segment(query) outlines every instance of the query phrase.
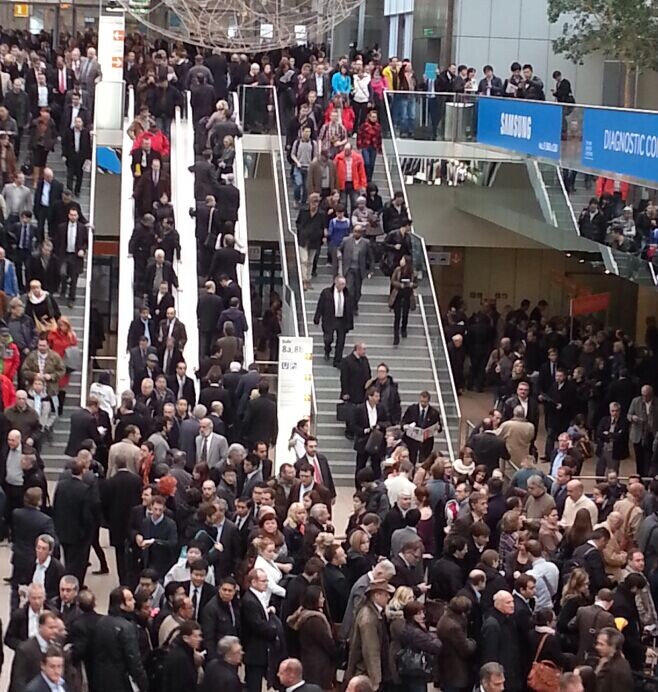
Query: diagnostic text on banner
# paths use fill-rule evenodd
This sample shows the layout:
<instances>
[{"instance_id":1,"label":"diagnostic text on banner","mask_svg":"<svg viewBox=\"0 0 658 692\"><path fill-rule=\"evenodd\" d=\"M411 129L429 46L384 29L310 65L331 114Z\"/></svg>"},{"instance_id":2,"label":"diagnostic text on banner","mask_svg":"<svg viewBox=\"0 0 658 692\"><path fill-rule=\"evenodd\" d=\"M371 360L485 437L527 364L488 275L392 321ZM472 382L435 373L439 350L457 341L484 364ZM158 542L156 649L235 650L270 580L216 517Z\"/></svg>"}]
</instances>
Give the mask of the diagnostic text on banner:
<instances>
[{"instance_id":1,"label":"diagnostic text on banner","mask_svg":"<svg viewBox=\"0 0 658 692\"><path fill-rule=\"evenodd\" d=\"M281 336L279 340L279 359L277 397L278 421L279 433L276 448L276 465L277 469L285 462L295 461L294 455L288 447L290 432L301 419L308 418L311 412L311 401L313 385L312 363L313 353L313 339L309 337L293 337Z\"/></svg>"},{"instance_id":2,"label":"diagnostic text on banner","mask_svg":"<svg viewBox=\"0 0 658 692\"><path fill-rule=\"evenodd\" d=\"M559 159L562 122L562 110L560 106L521 99L482 97L478 101L478 113L477 138L478 142L530 155L544 158Z\"/></svg>"},{"instance_id":3,"label":"diagnostic text on banner","mask_svg":"<svg viewBox=\"0 0 658 692\"><path fill-rule=\"evenodd\" d=\"M584 108L582 159L583 165L637 178L654 181L658 181L658 114L606 109Z\"/></svg>"}]
</instances>

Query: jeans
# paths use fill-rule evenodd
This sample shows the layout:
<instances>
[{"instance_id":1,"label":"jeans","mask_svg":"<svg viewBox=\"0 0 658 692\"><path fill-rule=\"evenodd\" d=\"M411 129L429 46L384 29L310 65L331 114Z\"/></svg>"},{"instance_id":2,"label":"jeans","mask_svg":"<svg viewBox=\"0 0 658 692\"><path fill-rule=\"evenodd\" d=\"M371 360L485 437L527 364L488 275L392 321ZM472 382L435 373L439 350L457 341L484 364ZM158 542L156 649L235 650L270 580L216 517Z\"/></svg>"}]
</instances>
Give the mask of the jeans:
<instances>
[{"instance_id":1,"label":"jeans","mask_svg":"<svg viewBox=\"0 0 658 692\"><path fill-rule=\"evenodd\" d=\"M295 201L299 204L305 204L307 196L307 180L308 170L294 165L293 172L294 196Z\"/></svg>"},{"instance_id":2,"label":"jeans","mask_svg":"<svg viewBox=\"0 0 658 692\"><path fill-rule=\"evenodd\" d=\"M404 134L413 135L415 127L416 105L415 98L412 96L403 95L405 96L397 96L396 99L399 99L399 107L398 118L400 134Z\"/></svg>"},{"instance_id":3,"label":"jeans","mask_svg":"<svg viewBox=\"0 0 658 692\"><path fill-rule=\"evenodd\" d=\"M170 129L172 120L170 118L162 116L158 116L156 119L156 123L158 127L165 135L170 140Z\"/></svg>"},{"instance_id":4,"label":"jeans","mask_svg":"<svg viewBox=\"0 0 658 692\"><path fill-rule=\"evenodd\" d=\"M404 336L406 336L407 330L408 318L410 307L411 295L401 288L394 306L394 324L393 329L394 333L394 337L398 338L400 334L400 328Z\"/></svg>"},{"instance_id":5,"label":"jeans","mask_svg":"<svg viewBox=\"0 0 658 692\"><path fill-rule=\"evenodd\" d=\"M375 165L377 154L377 150L373 147L366 147L361 150L361 153L364 161L364 165L368 182L371 182L374 172Z\"/></svg>"},{"instance_id":6,"label":"jeans","mask_svg":"<svg viewBox=\"0 0 658 692\"><path fill-rule=\"evenodd\" d=\"M345 189L341 193L341 202L345 208L346 216L350 217L356 207L356 201L358 194L351 181L345 181ZM349 211L348 208L348 200L349 202Z\"/></svg>"}]
</instances>

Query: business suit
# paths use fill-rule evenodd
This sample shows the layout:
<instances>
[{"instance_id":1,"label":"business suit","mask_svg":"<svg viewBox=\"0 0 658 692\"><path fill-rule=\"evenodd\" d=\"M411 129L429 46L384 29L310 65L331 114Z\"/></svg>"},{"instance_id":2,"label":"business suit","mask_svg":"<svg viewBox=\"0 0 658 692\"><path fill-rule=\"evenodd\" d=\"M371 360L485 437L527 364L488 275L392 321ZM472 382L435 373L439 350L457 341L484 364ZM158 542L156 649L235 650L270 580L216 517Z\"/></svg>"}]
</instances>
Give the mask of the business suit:
<instances>
[{"instance_id":1,"label":"business suit","mask_svg":"<svg viewBox=\"0 0 658 692\"><path fill-rule=\"evenodd\" d=\"M439 426L438 431L442 430L440 411L429 405L424 415L421 420L420 404L413 404L408 407L404 414L401 424L403 427L408 424L415 423L417 427L424 429L429 428L436 424ZM434 445L434 438L433 436L422 442L415 441L405 435L404 442L409 449L410 459L414 464L418 460L422 463L432 452Z\"/></svg>"},{"instance_id":2,"label":"business suit","mask_svg":"<svg viewBox=\"0 0 658 692\"><path fill-rule=\"evenodd\" d=\"M44 188L45 180L41 179L38 183L34 195L34 205L33 212L38 224L38 231L40 239L44 237L44 232L45 224L48 223L48 230L51 235L55 229L52 223L52 212L55 204L61 200L64 188L62 183L54 177L44 198Z\"/></svg>"},{"instance_id":3,"label":"business suit","mask_svg":"<svg viewBox=\"0 0 658 692\"><path fill-rule=\"evenodd\" d=\"M135 179L135 186L140 178L150 172L152 167L152 161L155 159L161 160L161 156L158 152L151 150L147 152L140 147L131 153L131 170ZM137 168L139 165L139 175Z\"/></svg>"},{"instance_id":4,"label":"business suit","mask_svg":"<svg viewBox=\"0 0 658 692\"><path fill-rule=\"evenodd\" d=\"M86 161L91 161L92 155L92 146L90 132L85 126L82 130L70 129L67 128L62 138L62 150L63 154L66 158L67 178L67 187L72 190L76 196L80 195L84 173L83 168Z\"/></svg>"},{"instance_id":5,"label":"business suit","mask_svg":"<svg viewBox=\"0 0 658 692\"><path fill-rule=\"evenodd\" d=\"M176 347L179 351L183 352L187 339L187 332L184 324L176 317L171 321L165 318L160 322L159 331L159 340L162 345L166 344L166 341L169 335L174 339Z\"/></svg>"},{"instance_id":6,"label":"business suit","mask_svg":"<svg viewBox=\"0 0 658 692\"><path fill-rule=\"evenodd\" d=\"M633 398L628 410L627 419L630 424L629 439L633 446L636 463L637 473L643 477L648 475L655 435L658 430L658 400L654 396L648 403L648 408L641 396ZM634 421L635 416L638 420Z\"/></svg>"},{"instance_id":7,"label":"business suit","mask_svg":"<svg viewBox=\"0 0 658 692\"><path fill-rule=\"evenodd\" d=\"M339 249L341 255L342 267L342 272L345 277L349 293L352 297L353 301L353 307L355 314L358 314L358 306L361 296L362 282L374 265L374 257L371 244L368 240L363 237L357 240L353 234L343 239Z\"/></svg>"},{"instance_id":8,"label":"business suit","mask_svg":"<svg viewBox=\"0 0 658 692\"><path fill-rule=\"evenodd\" d=\"M490 80L486 78L481 79L478 85L478 94L489 96L503 96L503 83L501 78L494 76L492 76Z\"/></svg>"},{"instance_id":9,"label":"business suit","mask_svg":"<svg viewBox=\"0 0 658 692\"><path fill-rule=\"evenodd\" d=\"M500 464L500 459L509 460L509 453L503 441L497 436L493 430L488 431L484 431L473 436L469 439L468 444L472 449L476 464L486 465L489 476L495 468L499 468Z\"/></svg>"},{"instance_id":10,"label":"business suit","mask_svg":"<svg viewBox=\"0 0 658 692\"><path fill-rule=\"evenodd\" d=\"M240 610L242 627L241 639L244 647L245 680L247 692L260 692L263 677L267 677L267 669L271 652L275 644L278 634L277 621L263 609L263 605L249 588L241 599L241 606Z\"/></svg>"},{"instance_id":11,"label":"business suit","mask_svg":"<svg viewBox=\"0 0 658 692\"><path fill-rule=\"evenodd\" d=\"M142 352L138 345L129 349L129 371L131 382L134 382L137 374L146 369L146 359L148 355L153 354L157 355L157 349L153 346L147 346L145 350ZM133 322L130 328L132 330L135 323ZM141 325L141 320L137 322ZM130 335L128 340L131 340Z\"/></svg>"},{"instance_id":12,"label":"business suit","mask_svg":"<svg viewBox=\"0 0 658 692\"><path fill-rule=\"evenodd\" d=\"M628 424L620 415L614 424L610 415L601 418L597 427L595 436L596 444L596 475L602 477L607 469L619 471L620 462L628 455Z\"/></svg>"},{"instance_id":13,"label":"business suit","mask_svg":"<svg viewBox=\"0 0 658 692\"><path fill-rule=\"evenodd\" d=\"M28 684L38 675L40 675L42 654L39 644L36 637L32 637L17 647L12 665L9 688L9 692L24 692Z\"/></svg>"},{"instance_id":14,"label":"business suit","mask_svg":"<svg viewBox=\"0 0 658 692\"><path fill-rule=\"evenodd\" d=\"M84 586L90 547L96 523L98 499L93 488L89 486L79 477L69 476L60 480L56 489L53 502L53 516L56 533L61 543L67 573L72 574L78 578L80 585Z\"/></svg>"},{"instance_id":15,"label":"business suit","mask_svg":"<svg viewBox=\"0 0 658 692\"><path fill-rule=\"evenodd\" d=\"M336 339L333 362L334 366L338 367L342 360L346 334L353 329L353 320L354 308L351 295L346 287L342 292L343 312L341 317L336 317L336 298L334 294L334 285L323 289L319 297L313 321L317 325L322 324L325 360L329 360L335 331Z\"/></svg>"},{"instance_id":16,"label":"business suit","mask_svg":"<svg viewBox=\"0 0 658 692\"><path fill-rule=\"evenodd\" d=\"M197 214L206 207L205 198L211 195L216 197L217 190L220 186L217 175L217 171L213 163L204 159L199 159L188 170L194 174L194 194L197 201ZM197 227L199 224L199 218L197 218Z\"/></svg>"},{"instance_id":17,"label":"business suit","mask_svg":"<svg viewBox=\"0 0 658 692\"><path fill-rule=\"evenodd\" d=\"M182 385L180 383L177 375L174 375L168 378L168 386L174 394L175 398L178 399L182 398L186 400L190 407L194 407L196 403L196 392L194 382L191 377L185 376Z\"/></svg>"},{"instance_id":18,"label":"business suit","mask_svg":"<svg viewBox=\"0 0 658 692\"><path fill-rule=\"evenodd\" d=\"M72 130L74 126L74 114L75 112L72 104L68 104L63 110L61 120L60 132L63 139L67 131ZM84 129L89 129L92 124L88 109L84 105L80 104L77 110L77 114L75 117L78 117L82 119Z\"/></svg>"},{"instance_id":19,"label":"business suit","mask_svg":"<svg viewBox=\"0 0 658 692\"><path fill-rule=\"evenodd\" d=\"M333 498L331 491L323 485L314 482L310 489L311 494L314 500L314 504L318 503L325 504L331 513L332 500ZM296 479L293 483L288 500L288 506L296 502L303 503L303 496L309 491L308 487L304 488L300 480Z\"/></svg>"},{"instance_id":20,"label":"business suit","mask_svg":"<svg viewBox=\"0 0 658 692\"><path fill-rule=\"evenodd\" d=\"M34 572L36 556L35 551L36 540L39 535L47 534L56 539L55 527L52 518L35 507L26 506L14 510L12 514L12 555L11 560L13 567L12 584L17 586L30 583Z\"/></svg>"},{"instance_id":21,"label":"business suit","mask_svg":"<svg viewBox=\"0 0 658 692\"><path fill-rule=\"evenodd\" d=\"M71 424L68 441L65 450L65 454L70 457L75 457L80 450L83 441L90 439L98 444L100 441L100 435L97 428L99 424L97 420L91 412L85 408L78 408L71 413Z\"/></svg>"},{"instance_id":22,"label":"business suit","mask_svg":"<svg viewBox=\"0 0 658 692\"><path fill-rule=\"evenodd\" d=\"M220 315L224 308L224 304L222 299L218 294L214 293L202 292L198 299L197 308L197 316L199 327L199 352L200 358L209 355L216 333L216 326Z\"/></svg>"},{"instance_id":23,"label":"business suit","mask_svg":"<svg viewBox=\"0 0 658 692\"><path fill-rule=\"evenodd\" d=\"M204 444L205 438L200 434L196 436L195 441L196 463L206 462L210 468L214 468L222 462L226 460L228 452L228 444L226 438L215 433L211 433L207 440L206 450L204 454Z\"/></svg>"},{"instance_id":24,"label":"business suit","mask_svg":"<svg viewBox=\"0 0 658 692\"><path fill-rule=\"evenodd\" d=\"M4 639L4 645L15 651L21 644L29 639L29 612L30 608L29 603L25 603L24 605L13 610L7 628ZM51 608L46 600L42 612Z\"/></svg>"},{"instance_id":25,"label":"business suit","mask_svg":"<svg viewBox=\"0 0 658 692\"><path fill-rule=\"evenodd\" d=\"M19 289L24 291L29 282L29 271L28 266L32 257L32 253L37 243L42 240L38 233L38 226L33 223L29 223L25 224L19 221L10 226L10 233L13 237L16 247L14 259L15 259L15 267Z\"/></svg>"},{"instance_id":26,"label":"business suit","mask_svg":"<svg viewBox=\"0 0 658 692\"><path fill-rule=\"evenodd\" d=\"M355 482L356 487L359 487L356 481L356 476L361 469L366 467L369 458L371 461L372 469L376 478L380 476L380 470L381 460L385 453L385 441L382 435L382 442L378 450L371 453L366 452L366 445L372 430L379 429L383 434L388 424L388 417L385 407L381 404L376 404L376 421L374 425L371 425L368 413L368 403L365 402L356 407L353 424L355 434L354 443L354 448L357 453L356 459Z\"/></svg>"},{"instance_id":27,"label":"business suit","mask_svg":"<svg viewBox=\"0 0 658 692\"><path fill-rule=\"evenodd\" d=\"M184 590L186 595L192 599L195 606L195 611L193 617L193 619L199 622L204 609L211 599L215 597L216 591L214 587L205 581L200 588L200 593L197 592L197 604L194 603L194 598L195 592L191 580L187 580L180 583Z\"/></svg>"},{"instance_id":28,"label":"business suit","mask_svg":"<svg viewBox=\"0 0 658 692\"><path fill-rule=\"evenodd\" d=\"M160 287L154 285L157 270L155 260L149 260L145 272L144 283L145 291L149 296L149 305L153 304L157 293ZM173 293L173 287L178 288L178 278L174 270L171 262L165 260L162 266L162 281L167 283L169 293Z\"/></svg>"},{"instance_id":29,"label":"business suit","mask_svg":"<svg viewBox=\"0 0 658 692\"><path fill-rule=\"evenodd\" d=\"M219 285L220 277L224 274L230 278L233 282L238 283L237 272L237 264L245 264L245 254L234 248L228 247L221 247L213 252L209 273L209 277L213 279L216 285Z\"/></svg>"},{"instance_id":30,"label":"business suit","mask_svg":"<svg viewBox=\"0 0 658 692\"><path fill-rule=\"evenodd\" d=\"M299 468L304 462L308 463L313 467L315 467L315 462L317 461L323 485L330 491L332 498L336 497L336 489L330 466L326 456L318 453L314 459L305 454L294 465L297 474L299 474Z\"/></svg>"},{"instance_id":31,"label":"business suit","mask_svg":"<svg viewBox=\"0 0 658 692\"><path fill-rule=\"evenodd\" d=\"M527 400L527 410L526 419L534 425L536 430L538 429L539 419L539 403L535 397L530 396ZM511 420L513 416L513 411L515 407L521 405L518 395L514 394L505 400L502 413L503 413L503 420L506 421Z\"/></svg>"},{"instance_id":32,"label":"business suit","mask_svg":"<svg viewBox=\"0 0 658 692\"><path fill-rule=\"evenodd\" d=\"M95 95L95 86L102 76L100 64L96 58L81 58L79 82L80 89L84 92L87 97L87 102L92 104L92 112Z\"/></svg>"},{"instance_id":33,"label":"business suit","mask_svg":"<svg viewBox=\"0 0 658 692\"><path fill-rule=\"evenodd\" d=\"M67 282L69 282L68 298L70 302L74 302L76 297L77 279L83 268L84 258L88 245L88 232L86 227L78 221L75 225L75 231L70 240L68 236L69 230L69 223L59 225L55 250L62 263L61 277L62 281L61 290L62 295L66 292Z\"/></svg>"},{"instance_id":34,"label":"business suit","mask_svg":"<svg viewBox=\"0 0 658 692\"><path fill-rule=\"evenodd\" d=\"M241 429L243 437L252 447L258 442L264 442L270 446L275 446L278 435L278 422L276 402L268 394L249 401L246 407Z\"/></svg>"},{"instance_id":35,"label":"business suit","mask_svg":"<svg viewBox=\"0 0 658 692\"><path fill-rule=\"evenodd\" d=\"M101 501L102 515L109 530L110 545L114 547L119 581L120 584L127 584L129 576L126 562L125 549L130 533L130 515L132 508L140 503L142 484L140 477L126 468L117 470L116 474L106 480L101 487Z\"/></svg>"},{"instance_id":36,"label":"business suit","mask_svg":"<svg viewBox=\"0 0 658 692\"><path fill-rule=\"evenodd\" d=\"M170 179L160 170L156 171L152 169L139 177L134 189L134 196L136 207L136 212L140 217L147 213L153 213L153 204L158 201L164 192L170 197L171 193Z\"/></svg>"},{"instance_id":37,"label":"business suit","mask_svg":"<svg viewBox=\"0 0 658 692\"><path fill-rule=\"evenodd\" d=\"M213 403L217 401L221 402L223 406L223 413L221 418L227 426L232 425L234 416L232 398L230 392L219 384L210 384L202 389L201 388L198 403L204 405L210 411Z\"/></svg>"},{"instance_id":38,"label":"business suit","mask_svg":"<svg viewBox=\"0 0 658 692\"><path fill-rule=\"evenodd\" d=\"M546 433L545 457L549 458L559 434L566 431L570 423L576 407L576 393L572 382L566 381L561 384L553 382L546 393L544 402Z\"/></svg>"}]
</instances>

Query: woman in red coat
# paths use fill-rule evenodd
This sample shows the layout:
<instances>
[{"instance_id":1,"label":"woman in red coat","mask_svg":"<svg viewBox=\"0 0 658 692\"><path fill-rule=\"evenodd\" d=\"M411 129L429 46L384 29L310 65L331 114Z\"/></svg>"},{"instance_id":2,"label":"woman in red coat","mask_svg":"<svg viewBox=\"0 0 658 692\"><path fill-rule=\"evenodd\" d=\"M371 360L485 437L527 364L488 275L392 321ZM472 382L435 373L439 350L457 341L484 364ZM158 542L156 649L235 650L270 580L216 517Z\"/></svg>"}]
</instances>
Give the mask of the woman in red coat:
<instances>
[{"instance_id":1,"label":"woman in red coat","mask_svg":"<svg viewBox=\"0 0 658 692\"><path fill-rule=\"evenodd\" d=\"M57 327L48 333L48 341L51 348L64 360L66 349L71 346L77 346L78 342L77 336L72 328L69 318L61 315L57 322ZM71 372L67 370L63 377L59 381L59 396L58 415L62 415L66 395L66 391L70 378Z\"/></svg>"}]
</instances>

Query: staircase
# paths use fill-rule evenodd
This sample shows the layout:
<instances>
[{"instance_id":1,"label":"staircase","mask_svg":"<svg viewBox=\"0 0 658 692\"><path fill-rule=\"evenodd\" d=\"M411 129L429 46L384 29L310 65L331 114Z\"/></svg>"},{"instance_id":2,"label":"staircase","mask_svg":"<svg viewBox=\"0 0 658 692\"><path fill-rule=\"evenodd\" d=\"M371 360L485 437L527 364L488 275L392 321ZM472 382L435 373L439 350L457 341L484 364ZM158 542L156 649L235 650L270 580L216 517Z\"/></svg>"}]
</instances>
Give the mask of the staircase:
<instances>
[{"instance_id":1,"label":"staircase","mask_svg":"<svg viewBox=\"0 0 658 692\"><path fill-rule=\"evenodd\" d=\"M81 386L81 373L77 371L71 374L66 397L63 415L57 418L53 427L53 433L52 444L43 443L42 456L47 476L51 480L57 479L62 470L66 458L64 451L68 441L70 426L70 416L72 411L80 406ZM78 278L76 301L73 308L68 308L66 300L54 295L62 313L71 320L72 327L78 338L78 344L81 350L85 336L83 332L84 324L85 290L85 268ZM59 143L54 151L49 157L48 164L52 169L56 179L60 180L66 187L66 166L61 157ZM81 206L85 217L89 220L90 194L90 174L85 173L80 195L77 199Z\"/></svg>"},{"instance_id":2,"label":"staircase","mask_svg":"<svg viewBox=\"0 0 658 692\"><path fill-rule=\"evenodd\" d=\"M427 338L419 308L409 313L408 335L397 347L393 347L393 313L388 309L389 281L376 267L373 278L364 280L358 314L355 318L353 331L347 334L344 356L349 354L356 342L364 342L373 377L379 362L386 362L392 377L398 385L403 414L407 406L417 403L419 393L423 390L430 391L432 404L437 405L437 394L431 370ZM324 347L321 327L314 325L312 320L321 290L333 283L332 268L327 263L326 247L324 245L318 265L318 275L313 280L311 288L304 292L309 332L314 341L313 373L317 407L316 431L321 451L329 460L334 478L338 485L351 486L354 480L356 453L353 448L353 442L344 437L345 425L336 420L336 405L340 400L340 373L331 363L323 361ZM373 179L383 198L387 202L390 188L382 155L377 157ZM438 440L438 450L447 451L447 444L442 432ZM291 212L294 208L292 186L287 186Z\"/></svg>"}]
</instances>

